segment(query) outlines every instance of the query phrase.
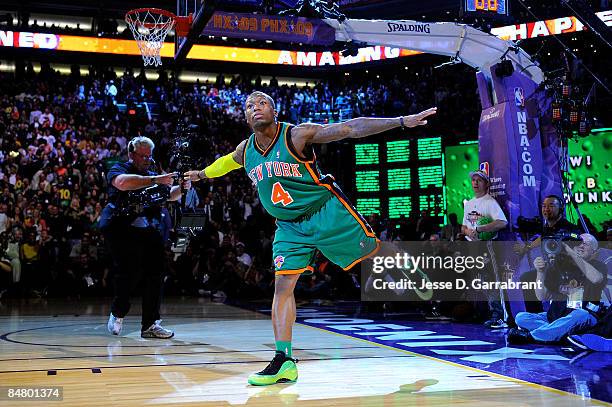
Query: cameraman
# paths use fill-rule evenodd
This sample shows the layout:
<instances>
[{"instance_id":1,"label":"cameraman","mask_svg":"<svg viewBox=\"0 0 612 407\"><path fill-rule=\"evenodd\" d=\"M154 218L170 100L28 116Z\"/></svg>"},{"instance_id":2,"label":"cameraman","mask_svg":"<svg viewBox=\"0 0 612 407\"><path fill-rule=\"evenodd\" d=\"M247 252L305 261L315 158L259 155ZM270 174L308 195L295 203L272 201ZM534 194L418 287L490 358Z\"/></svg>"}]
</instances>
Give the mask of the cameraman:
<instances>
[{"instance_id":1,"label":"cameraman","mask_svg":"<svg viewBox=\"0 0 612 407\"><path fill-rule=\"evenodd\" d=\"M529 232L541 234L536 239L528 243L516 243L515 248L516 252L521 256L533 249L541 246L542 236L554 236L561 233L572 233L581 234L580 228L563 217L564 211L564 202L558 195L549 195L544 198L541 205L542 222L538 220L537 225L533 225L534 229ZM542 312L542 303L537 299L533 289L523 290L526 310L530 312ZM536 271L532 270L522 274L520 278L524 282L529 282L536 281Z\"/></svg>"},{"instance_id":2,"label":"cameraman","mask_svg":"<svg viewBox=\"0 0 612 407\"><path fill-rule=\"evenodd\" d=\"M142 288L142 322L141 337L168 339L175 333L162 327L159 313L160 303L161 276L165 261L164 243L160 229L162 222L162 204L141 205L136 209L130 206L130 198L135 192L145 188L154 187L170 195L167 201L177 201L181 196L181 185L172 186L176 175L173 173L160 175L149 169L153 163L152 154L155 145L151 139L139 136L128 142L128 153L129 161L115 164L110 170L107 176L109 187L109 202L102 212L100 226L102 230L115 266L114 287L115 294L108 323L108 331L115 335L119 335L122 329L123 319L130 309L129 297L141 280L145 283ZM183 188L190 189L191 185L189 181L181 183Z\"/></svg>"},{"instance_id":3,"label":"cameraman","mask_svg":"<svg viewBox=\"0 0 612 407\"><path fill-rule=\"evenodd\" d=\"M515 320L520 329L513 329L508 332L508 342L512 344L519 344L543 342L555 342L568 335L596 324L597 320L596 313L599 307L599 301L602 291L607 283L607 267L594 258L599 245L597 241L591 234L583 234L579 236L582 241L574 250L565 243L558 241L565 253L559 253L554 258L547 261L542 257L537 257L534 262L534 267L537 274L537 281L543 281L541 288L535 290L539 301L551 300L551 304L548 312L535 313L521 312L516 315ZM589 301L582 301L582 308L568 308L568 296L566 292L566 287L583 287L582 298Z\"/></svg>"},{"instance_id":4,"label":"cameraman","mask_svg":"<svg viewBox=\"0 0 612 407\"><path fill-rule=\"evenodd\" d=\"M563 217L564 211L564 203L560 197L555 195L549 195L543 199L541 210L543 218L543 236L550 235L561 232L565 232L580 233L581 231L579 227L573 224Z\"/></svg>"},{"instance_id":5,"label":"cameraman","mask_svg":"<svg viewBox=\"0 0 612 407\"><path fill-rule=\"evenodd\" d=\"M561 198L556 195L549 195L542 200L541 211L542 215L541 232L541 236L549 236L564 232L581 234L581 229L577 226L569 221L563 216L564 212L564 204ZM540 246L541 241L541 237L538 237L537 239L521 248L518 248L520 254L523 254L531 249Z\"/></svg>"}]
</instances>

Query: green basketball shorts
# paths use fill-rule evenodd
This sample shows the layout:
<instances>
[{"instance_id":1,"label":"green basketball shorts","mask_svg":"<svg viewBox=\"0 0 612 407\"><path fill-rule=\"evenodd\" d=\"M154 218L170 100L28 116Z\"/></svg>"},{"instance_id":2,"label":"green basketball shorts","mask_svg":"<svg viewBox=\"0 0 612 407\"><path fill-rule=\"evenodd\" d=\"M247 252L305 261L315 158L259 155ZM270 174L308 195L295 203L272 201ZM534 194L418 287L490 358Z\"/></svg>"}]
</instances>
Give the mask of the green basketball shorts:
<instances>
[{"instance_id":1,"label":"green basketball shorts","mask_svg":"<svg viewBox=\"0 0 612 407\"><path fill-rule=\"evenodd\" d=\"M328 259L346 270L352 267L360 261L373 255L379 249L379 242L370 226L348 201L341 196L335 194L317 211L312 216L300 221L290 221L276 220L277 228L273 245L273 258L276 274L299 274L307 270L312 271L317 249Z\"/></svg>"}]
</instances>

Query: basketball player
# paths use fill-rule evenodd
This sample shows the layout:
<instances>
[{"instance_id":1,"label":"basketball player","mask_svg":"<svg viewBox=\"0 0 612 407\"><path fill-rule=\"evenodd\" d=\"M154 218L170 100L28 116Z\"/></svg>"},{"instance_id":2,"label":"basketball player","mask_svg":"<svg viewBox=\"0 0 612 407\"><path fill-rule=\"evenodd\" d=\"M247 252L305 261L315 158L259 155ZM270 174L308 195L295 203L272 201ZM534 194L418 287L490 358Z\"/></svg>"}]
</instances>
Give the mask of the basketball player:
<instances>
[{"instance_id":1,"label":"basketball player","mask_svg":"<svg viewBox=\"0 0 612 407\"><path fill-rule=\"evenodd\" d=\"M296 360L292 358L292 327L296 318L296 306L293 291L300 274L312 268L316 249L344 269L349 269L362 260L374 254L380 244L371 227L348 201L331 175L322 175L318 167L312 144L332 142L348 138L361 138L399 127L413 127L427 124L427 117L436 113L435 107L418 114L393 118L357 118L341 123L325 125L305 123L296 126L278 121L274 100L267 94L256 91L249 95L245 104L245 114L247 122L254 132L249 138L241 142L233 153L220 158L202 171L186 171L184 179L194 181L221 176L242 166L258 190L260 199L266 211L278 220L273 247L273 259L275 270L275 290L272 308L272 319L276 344L276 355L265 369L250 376L247 381L253 385L268 385L280 382L292 382L297 380Z\"/></svg>"}]
</instances>

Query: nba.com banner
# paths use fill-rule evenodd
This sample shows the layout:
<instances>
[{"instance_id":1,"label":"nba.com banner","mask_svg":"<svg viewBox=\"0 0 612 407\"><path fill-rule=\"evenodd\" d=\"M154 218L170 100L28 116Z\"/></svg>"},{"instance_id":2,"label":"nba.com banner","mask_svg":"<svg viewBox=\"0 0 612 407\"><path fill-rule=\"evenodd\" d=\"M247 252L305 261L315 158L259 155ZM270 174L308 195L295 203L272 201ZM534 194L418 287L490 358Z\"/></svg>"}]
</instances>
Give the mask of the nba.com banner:
<instances>
[{"instance_id":1,"label":"nba.com banner","mask_svg":"<svg viewBox=\"0 0 612 407\"><path fill-rule=\"evenodd\" d=\"M519 216L531 218L539 215L540 198L549 194L561 195L561 178L556 158L557 136L556 132L552 131L546 114L540 116L543 107L548 101L543 90L537 88L536 84L526 76L516 71L509 76L503 77L497 76L495 66L491 70L494 91L497 96L497 104L482 110L479 131L479 156L481 169L487 173L491 180L490 194L500 203L506 214L511 225L515 225ZM490 106L490 101L486 97L483 106ZM483 97L482 80L478 82ZM546 130L543 135L540 130Z\"/></svg>"},{"instance_id":2,"label":"nba.com banner","mask_svg":"<svg viewBox=\"0 0 612 407\"><path fill-rule=\"evenodd\" d=\"M496 199L504 210L509 222L510 228L499 233L502 240L515 240L518 216L532 218L540 215L540 203L544 193L561 195L561 175L555 162L554 149L557 145L557 133L551 132L546 124L550 113L540 108L549 101L544 90L537 87L536 83L520 72L514 71L508 76L500 76L496 74L498 64L491 67L492 84L497 100L494 106L484 87L485 83L481 78L477 81L484 108L481 115L479 130L479 150L480 168L488 173L491 181L490 192ZM510 247L501 247L498 255L503 258L507 268L516 269L521 259ZM517 312L522 305L520 290L509 288L507 293L513 312ZM547 130L542 138L541 129Z\"/></svg>"}]
</instances>

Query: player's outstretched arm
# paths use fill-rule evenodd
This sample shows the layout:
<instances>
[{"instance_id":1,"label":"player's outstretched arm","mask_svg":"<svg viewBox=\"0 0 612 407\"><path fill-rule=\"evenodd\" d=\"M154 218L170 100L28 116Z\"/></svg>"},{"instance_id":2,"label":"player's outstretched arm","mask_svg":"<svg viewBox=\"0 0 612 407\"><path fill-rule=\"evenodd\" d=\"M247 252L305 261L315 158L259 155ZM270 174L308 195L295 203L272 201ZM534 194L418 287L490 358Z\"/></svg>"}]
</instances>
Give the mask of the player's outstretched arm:
<instances>
[{"instance_id":1,"label":"player's outstretched arm","mask_svg":"<svg viewBox=\"0 0 612 407\"><path fill-rule=\"evenodd\" d=\"M326 125L321 125L309 123L300 124L292 130L292 140L296 148L299 152L306 144L316 144L327 143L348 138L360 138L379 133L398 127L414 127L428 124L427 123L426 117L436 114L438 107L433 107L417 114L392 118L377 118L361 117L349 120L345 122Z\"/></svg>"},{"instance_id":2,"label":"player's outstretched arm","mask_svg":"<svg viewBox=\"0 0 612 407\"><path fill-rule=\"evenodd\" d=\"M213 178L220 177L244 165L243 158L247 140L243 140L237 147L235 151L220 158L202 170L192 170L184 173L184 180L197 181L209 178Z\"/></svg>"}]
</instances>

